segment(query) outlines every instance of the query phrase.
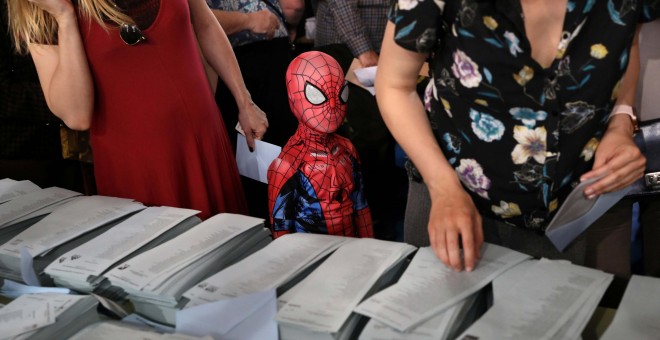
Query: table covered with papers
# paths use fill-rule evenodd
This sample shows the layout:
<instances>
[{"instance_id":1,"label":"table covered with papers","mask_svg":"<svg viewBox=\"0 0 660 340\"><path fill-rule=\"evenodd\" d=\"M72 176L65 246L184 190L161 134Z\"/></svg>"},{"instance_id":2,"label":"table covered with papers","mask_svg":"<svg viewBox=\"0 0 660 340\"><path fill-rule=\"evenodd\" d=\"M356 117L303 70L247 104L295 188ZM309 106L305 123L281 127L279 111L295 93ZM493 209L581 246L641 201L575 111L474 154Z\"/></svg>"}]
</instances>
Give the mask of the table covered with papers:
<instances>
[{"instance_id":1,"label":"table covered with papers","mask_svg":"<svg viewBox=\"0 0 660 340\"><path fill-rule=\"evenodd\" d=\"M418 248L399 242L309 234L288 234L273 241L262 220L242 215L220 214L203 221L196 217L197 211L172 207L148 207L132 200L98 196L87 196L57 188L40 188L30 183L0 179L0 293L7 305L0 307L0 339L10 339L354 339L580 339L613 275L561 261L536 258L492 244L484 244L478 266L471 272L456 272L442 265L430 248ZM658 337L660 279L634 276L610 327L605 332L604 339Z\"/></svg>"}]
</instances>

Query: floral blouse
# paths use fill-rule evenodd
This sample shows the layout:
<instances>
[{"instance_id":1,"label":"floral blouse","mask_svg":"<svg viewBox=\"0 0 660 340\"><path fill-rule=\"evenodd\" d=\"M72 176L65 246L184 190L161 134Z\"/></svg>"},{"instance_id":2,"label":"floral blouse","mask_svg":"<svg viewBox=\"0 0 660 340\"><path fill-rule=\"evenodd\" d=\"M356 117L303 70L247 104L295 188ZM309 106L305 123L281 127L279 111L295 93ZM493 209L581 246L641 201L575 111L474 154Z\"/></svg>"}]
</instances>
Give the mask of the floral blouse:
<instances>
[{"instance_id":1,"label":"floral blouse","mask_svg":"<svg viewBox=\"0 0 660 340\"><path fill-rule=\"evenodd\" d=\"M431 53L431 80L425 92L424 100L433 132L445 155L482 214L519 226L544 231L559 206L579 180L579 176L592 168L594 153L605 130L621 78L627 66L630 47L637 23L660 18L660 0L569 0L561 38L553 64L545 69L532 58L530 44L526 37L520 0L397 0L393 4L388 18L395 24L395 42L404 48L421 53Z\"/></svg>"}]
</instances>

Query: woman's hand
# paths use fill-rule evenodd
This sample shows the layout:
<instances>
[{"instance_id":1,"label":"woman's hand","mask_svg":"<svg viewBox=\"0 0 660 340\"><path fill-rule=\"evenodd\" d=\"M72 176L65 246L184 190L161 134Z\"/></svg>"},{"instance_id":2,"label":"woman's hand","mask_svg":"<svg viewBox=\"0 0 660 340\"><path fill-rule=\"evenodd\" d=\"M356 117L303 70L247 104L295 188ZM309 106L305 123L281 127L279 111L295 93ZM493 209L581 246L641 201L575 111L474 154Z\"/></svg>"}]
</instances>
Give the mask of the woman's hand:
<instances>
[{"instance_id":1,"label":"woman's hand","mask_svg":"<svg viewBox=\"0 0 660 340\"><path fill-rule=\"evenodd\" d=\"M610 125L600 142L596 151L594 164L592 170L584 174L581 178L582 181L594 178L603 177L585 189L585 196L592 198L601 194L620 190L631 184L638 179L644 174L646 162L645 158L633 141L632 137L632 129L628 117L624 115L616 115L611 118Z\"/></svg>"},{"instance_id":2,"label":"woman's hand","mask_svg":"<svg viewBox=\"0 0 660 340\"><path fill-rule=\"evenodd\" d=\"M251 101L239 107L239 123L244 132L248 146L252 149L254 149L255 145L254 139L261 140L266 132L269 124L265 113L255 104Z\"/></svg>"},{"instance_id":3,"label":"woman's hand","mask_svg":"<svg viewBox=\"0 0 660 340\"><path fill-rule=\"evenodd\" d=\"M27 0L50 14L59 22L68 15L75 14L73 6L71 0Z\"/></svg>"},{"instance_id":4,"label":"woman's hand","mask_svg":"<svg viewBox=\"0 0 660 340\"><path fill-rule=\"evenodd\" d=\"M462 271L464 262L466 271L472 271L480 255L480 249L483 243L482 219L471 198L460 185L446 184L437 190L429 189L432 202L428 228L430 243L436 255L443 263L457 271ZM462 246L464 259L461 259L460 245L462 242Z\"/></svg>"}]
</instances>

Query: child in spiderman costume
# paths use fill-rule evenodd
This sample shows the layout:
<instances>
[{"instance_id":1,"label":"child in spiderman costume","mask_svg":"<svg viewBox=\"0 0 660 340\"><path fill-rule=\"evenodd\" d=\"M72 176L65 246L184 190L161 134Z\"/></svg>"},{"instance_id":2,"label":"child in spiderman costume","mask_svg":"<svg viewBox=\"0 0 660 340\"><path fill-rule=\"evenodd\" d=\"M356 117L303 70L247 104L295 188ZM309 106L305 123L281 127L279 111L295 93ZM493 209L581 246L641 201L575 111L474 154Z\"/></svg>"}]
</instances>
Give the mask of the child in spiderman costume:
<instances>
[{"instance_id":1,"label":"child in spiderman costume","mask_svg":"<svg viewBox=\"0 0 660 340\"><path fill-rule=\"evenodd\" d=\"M358 237L373 237L371 214L365 197L359 159L355 148L349 140L334 133L345 119L348 90L340 65L330 56L321 52L314 51L301 54L291 62L287 70L286 79L290 106L299 123L297 130L268 169L268 183L269 211L274 238L288 233L303 232Z\"/></svg>"}]
</instances>

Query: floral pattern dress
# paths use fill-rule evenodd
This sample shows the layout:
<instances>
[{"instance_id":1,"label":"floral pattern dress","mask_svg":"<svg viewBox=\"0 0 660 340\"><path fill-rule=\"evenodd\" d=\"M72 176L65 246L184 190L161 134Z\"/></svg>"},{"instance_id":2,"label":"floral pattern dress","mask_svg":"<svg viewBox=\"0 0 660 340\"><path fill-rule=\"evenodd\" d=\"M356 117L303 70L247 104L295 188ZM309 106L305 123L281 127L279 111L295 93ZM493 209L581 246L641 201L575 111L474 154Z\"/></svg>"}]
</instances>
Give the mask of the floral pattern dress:
<instances>
[{"instance_id":1,"label":"floral pattern dress","mask_svg":"<svg viewBox=\"0 0 660 340\"><path fill-rule=\"evenodd\" d=\"M395 25L395 42L407 50L431 54L431 80L425 92L424 100L433 132L445 155L482 214L519 226L543 231L561 203L579 180L580 175L591 169L595 150L606 128L609 115L617 96L617 90L628 63L630 47L637 23L650 21L660 17L660 0L568 0L562 35L553 64L545 69L532 58L530 44L526 37L520 0L453 0L397 0L393 4L388 17Z\"/></svg>"}]
</instances>

